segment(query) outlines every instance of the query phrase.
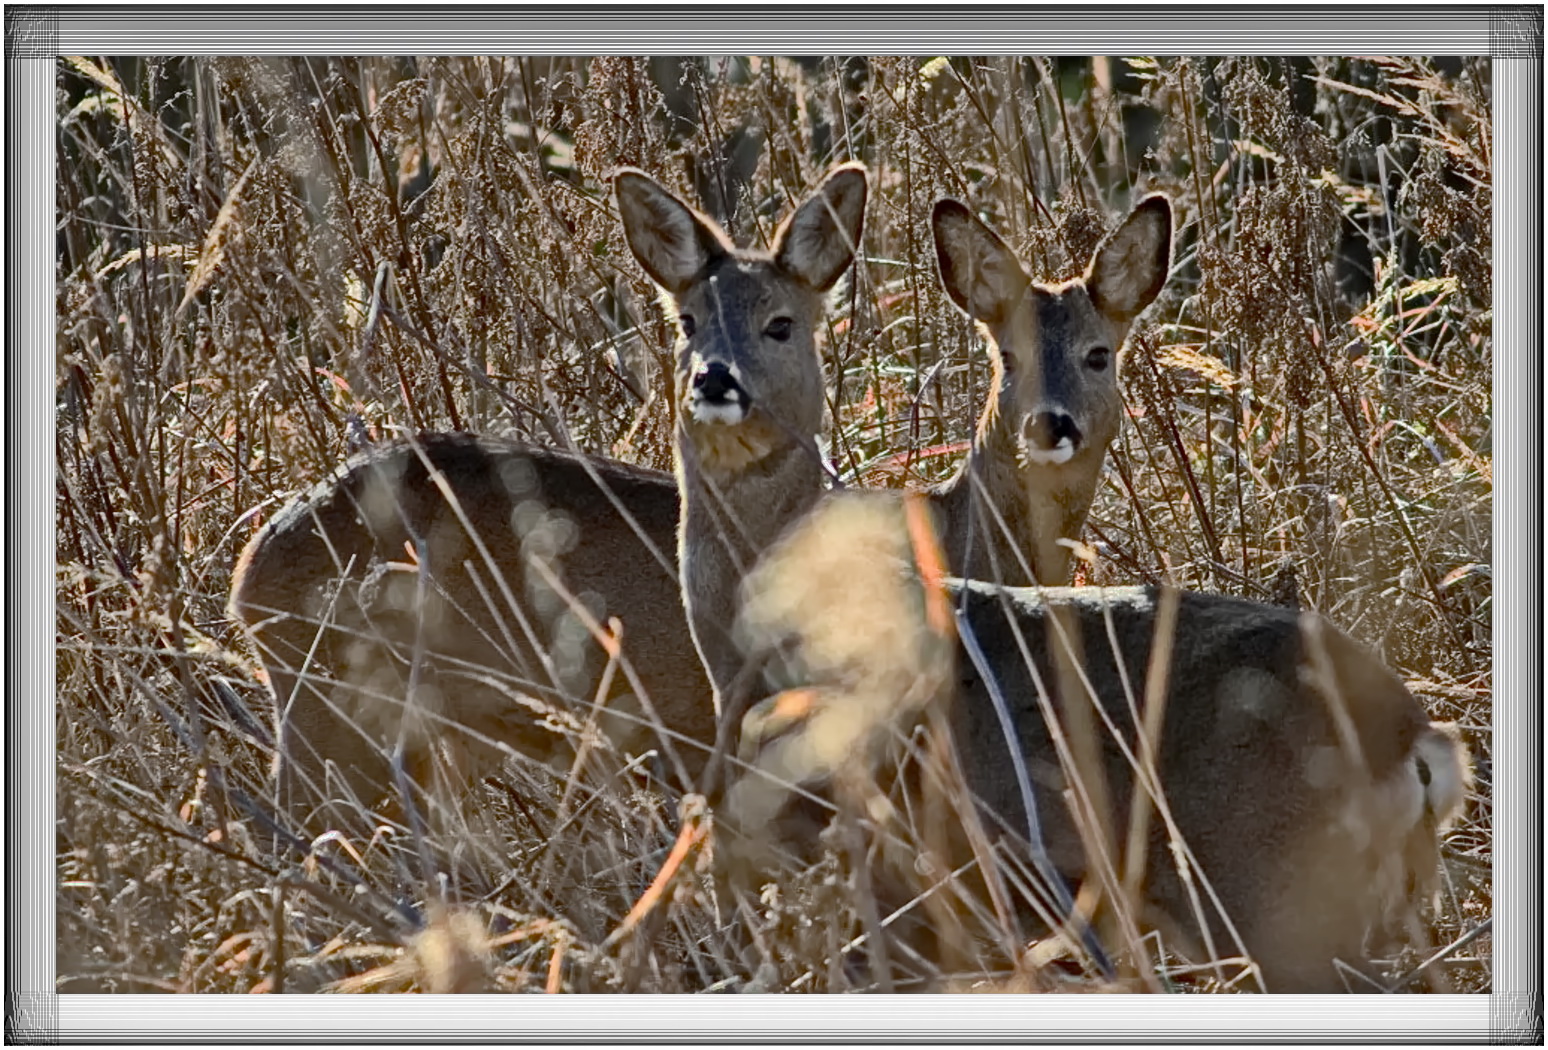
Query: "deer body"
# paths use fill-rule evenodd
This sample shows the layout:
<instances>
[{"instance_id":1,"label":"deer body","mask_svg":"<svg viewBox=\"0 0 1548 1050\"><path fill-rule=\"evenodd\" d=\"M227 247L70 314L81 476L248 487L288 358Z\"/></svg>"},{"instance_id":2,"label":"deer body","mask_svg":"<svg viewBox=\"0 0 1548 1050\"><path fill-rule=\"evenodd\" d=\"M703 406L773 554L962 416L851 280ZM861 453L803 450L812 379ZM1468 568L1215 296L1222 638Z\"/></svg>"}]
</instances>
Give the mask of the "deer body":
<instances>
[{"instance_id":1,"label":"deer body","mask_svg":"<svg viewBox=\"0 0 1548 1050\"><path fill-rule=\"evenodd\" d=\"M1395 926L1404 906L1431 891L1439 865L1437 834L1460 809L1466 780L1465 755L1451 731L1431 725L1417 701L1380 661L1320 617L1221 595L1181 593L1155 762L1170 815L1219 904L1201 889L1202 911L1217 952L1231 956L1235 942L1219 911L1230 918L1270 991L1340 991L1345 987L1333 960L1358 966L1365 957L1367 935ZM1133 804L1141 729L1130 712L1145 716L1146 673L1156 640L1157 593L1153 588L1002 589L968 581L950 588L952 600L965 599L976 641L990 654L998 687L1010 704L1022 752L1032 760L1041 825L1061 874L1072 881L1093 877L1061 792L1068 785L1037 700L1040 680L1060 713L1096 698L1130 751L1101 729L1101 773L1110 792L1111 828L1126 829ZM1013 829L1027 827L1020 794L1007 763L983 761L1006 747L984 679L961 663L951 725L960 750L981 760L963 764L970 788L989 812ZM1202 959L1204 939L1164 821L1152 815L1145 844L1143 902L1150 918ZM1061 644L1050 610L1059 610L1074 630L1078 662L1091 686L1060 679L1053 653ZM1029 645L1033 663L1020 660L1017 634ZM1353 735L1340 735L1344 716Z\"/></svg>"},{"instance_id":2,"label":"deer body","mask_svg":"<svg viewBox=\"0 0 1548 1050\"><path fill-rule=\"evenodd\" d=\"M369 804L391 789L386 754L401 742L411 775L428 784L435 752L451 750L470 773L494 760L502 743L542 760L563 760L586 713L573 702L593 700L607 658L580 619L534 564L540 562L603 624L615 616L624 624L622 650L664 723L687 737L714 740L714 717L683 614L672 560L679 497L671 474L470 434L424 434L363 453L274 516L245 547L234 574L230 607L255 639L278 705L280 782L285 796L301 801L299 776L322 788L326 762L334 764L347 786ZM627 675L617 673L607 700L620 710L605 726L625 742L642 730L644 718ZM679 743L678 750L690 769L702 765L703 752ZM543 720L564 722L572 718L568 737Z\"/></svg>"},{"instance_id":3,"label":"deer body","mask_svg":"<svg viewBox=\"0 0 1548 1050\"><path fill-rule=\"evenodd\" d=\"M741 756L758 770L731 787L723 811L730 865L759 874L781 853L806 861L817 831L812 806L785 792L784 784L884 783L897 732L935 703L941 705L967 793L947 796L947 816L906 832L920 843L870 879L885 907L896 910L919 893L952 895L917 877L919 850L934 851L926 871L976 870L967 827L974 818L1024 856L1030 828L1011 750L1019 751L1030 774L1042 837L1059 880L1103 885L1092 842L1115 873L1131 863L1125 838L1137 796L1150 816L1140 846L1136 920L1196 960L1236 956L1238 942L1254 958L1267 991L1344 991L1337 961L1361 968L1369 935L1393 930L1407 908L1431 895L1439 865L1438 836L1460 808L1468 780L1466 752L1452 728L1430 722L1415 699L1380 661L1317 615L1220 595L1180 593L1169 638L1154 588L1015 588L945 577L941 596L987 658L987 678L949 631L927 626L928 589L905 583L915 570L875 525L852 528L853 504L880 494L842 493L826 498L775 545L747 584L739 631L750 653L778 652L770 682L777 695L752 709L744 722ZM906 779L907 805L862 803L862 813L930 812L935 781L913 762ZM1159 801L1141 786L1149 706L1161 703L1152 753ZM1078 714L1091 710L1095 770L1075 759ZM1078 797L1104 808L1081 827L1071 806ZM1164 683L1151 683L1156 645L1168 646ZM833 577L870 581L854 591L824 585ZM1009 741L995 707L1003 697L1015 733ZM901 516L886 510L894 536L905 532ZM913 932L928 944L940 929Z\"/></svg>"}]
</instances>

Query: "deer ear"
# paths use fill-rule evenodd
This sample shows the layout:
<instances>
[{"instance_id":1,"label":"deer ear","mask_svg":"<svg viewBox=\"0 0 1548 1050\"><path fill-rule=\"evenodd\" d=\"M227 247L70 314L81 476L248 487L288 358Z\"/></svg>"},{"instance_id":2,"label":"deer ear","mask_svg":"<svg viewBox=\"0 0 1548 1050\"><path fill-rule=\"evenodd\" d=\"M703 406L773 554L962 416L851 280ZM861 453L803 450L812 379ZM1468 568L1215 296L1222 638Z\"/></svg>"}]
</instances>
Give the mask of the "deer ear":
<instances>
[{"instance_id":1,"label":"deer ear","mask_svg":"<svg viewBox=\"0 0 1548 1050\"><path fill-rule=\"evenodd\" d=\"M932 229L941 283L952 301L972 318L992 326L1003 320L1011 307L1025 292L1030 282L1014 253L1004 241L973 214L967 206L956 200L945 198L937 201L932 212Z\"/></svg>"},{"instance_id":2,"label":"deer ear","mask_svg":"<svg viewBox=\"0 0 1548 1050\"><path fill-rule=\"evenodd\" d=\"M613 174L613 187L627 242L636 259L655 283L672 295L679 295L705 270L713 259L729 251L729 242L716 224L687 205L644 172L631 168L621 168Z\"/></svg>"},{"instance_id":3,"label":"deer ear","mask_svg":"<svg viewBox=\"0 0 1548 1050\"><path fill-rule=\"evenodd\" d=\"M867 172L860 163L848 163L835 168L817 189L781 226L775 236L774 256L781 267L815 290L825 291L835 283L857 254L862 233L867 192Z\"/></svg>"},{"instance_id":4,"label":"deer ear","mask_svg":"<svg viewBox=\"0 0 1548 1050\"><path fill-rule=\"evenodd\" d=\"M1157 193L1144 199L1116 229L1097 247L1086 273L1086 285L1092 301L1100 312L1117 322L1127 324L1155 299L1166 282L1171 263L1172 237L1172 212L1169 199Z\"/></svg>"}]
</instances>

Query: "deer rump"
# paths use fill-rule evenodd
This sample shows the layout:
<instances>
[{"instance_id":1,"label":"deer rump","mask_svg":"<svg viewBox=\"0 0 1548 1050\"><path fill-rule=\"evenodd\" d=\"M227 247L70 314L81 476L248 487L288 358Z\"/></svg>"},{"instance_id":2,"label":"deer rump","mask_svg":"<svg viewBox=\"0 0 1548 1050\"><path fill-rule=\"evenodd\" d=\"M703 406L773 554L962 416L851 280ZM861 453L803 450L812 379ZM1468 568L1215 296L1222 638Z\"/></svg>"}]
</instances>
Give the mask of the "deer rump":
<instances>
[{"instance_id":1,"label":"deer rump","mask_svg":"<svg viewBox=\"0 0 1548 1050\"><path fill-rule=\"evenodd\" d=\"M551 587L535 565L541 561L597 623L617 615L624 623L624 647L647 694L670 707L668 717L713 740L707 685L694 659L671 561L678 513L677 485L670 474L484 436L426 433L354 456L341 471L280 511L255 538L239 562L231 607L254 634L281 709L282 751L317 776L325 758L364 774L378 792L388 787L382 751L405 738L411 755L472 730L463 748L479 754L483 735L541 757L563 753L565 740L543 712L583 721L587 713L575 701L592 701L605 656L566 598ZM612 690L628 689L621 673ZM432 721L417 725L416 710Z\"/></svg>"},{"instance_id":2,"label":"deer rump","mask_svg":"<svg viewBox=\"0 0 1548 1050\"><path fill-rule=\"evenodd\" d=\"M1165 807L1220 907L1201 884L1198 893L1218 953L1236 954L1221 909L1260 965L1268 990L1340 990L1334 959L1354 963L1363 958L1367 934L1385 926L1402 900L1428 881L1436 865L1434 830L1424 828L1424 774L1412 766L1418 740L1432 731L1423 710L1398 679L1371 655L1318 617L1244 600L1182 592L1179 599L1155 763ZM969 580L948 585L983 651L1001 655L992 664L1033 777L1041 826L1055 865L1067 879L1090 874L1064 793L1066 782L1039 699L1040 681L1067 733L1071 705L1098 699L1103 713L1095 723L1114 839L1124 843L1136 784L1134 765L1107 724L1138 754L1152 648L1156 644L1158 592L1150 588L1007 589ZM960 753L977 757L963 766L968 786L1007 833L1025 835L1026 818L1011 762L988 760L1007 746L987 684L959 651L957 693L950 720ZM1152 804L1141 897L1195 952L1203 942L1165 822ZM1082 675L1059 670L1077 663Z\"/></svg>"}]
</instances>

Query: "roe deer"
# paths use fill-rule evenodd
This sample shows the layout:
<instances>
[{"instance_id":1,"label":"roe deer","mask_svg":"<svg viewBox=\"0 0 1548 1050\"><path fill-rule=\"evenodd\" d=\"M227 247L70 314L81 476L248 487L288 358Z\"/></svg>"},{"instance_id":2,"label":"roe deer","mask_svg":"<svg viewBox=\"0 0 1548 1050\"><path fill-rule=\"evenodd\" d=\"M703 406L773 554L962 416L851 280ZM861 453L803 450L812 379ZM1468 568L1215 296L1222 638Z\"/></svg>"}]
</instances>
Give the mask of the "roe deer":
<instances>
[{"instance_id":1,"label":"roe deer","mask_svg":"<svg viewBox=\"0 0 1548 1050\"><path fill-rule=\"evenodd\" d=\"M425 434L360 455L278 513L247 544L234 571L230 609L254 637L278 705L278 778L287 809L298 815L303 777L320 787L331 762L348 788L371 805L391 790L387 751L401 745L411 777L424 785L440 758L449 758L459 780L494 758L502 744L546 761L568 757L579 720L568 710L575 697L609 702L603 727L618 743L631 743L631 728L661 727L678 776L690 779L702 766L717 729L711 691L685 618L678 569L662 555L676 547L680 499L673 475L608 460L466 434ZM665 258L662 285L679 298L691 355L706 347L706 367L691 391L702 405L684 426L704 427L742 402L738 380L758 387L744 365L767 343L813 359L813 331L822 316L821 290L836 281L859 237L866 179L862 166L846 164L779 230L773 254L734 250L713 221L693 215L707 266L687 273L670 267L676 260L648 247L642 259ZM683 229L657 203L671 196L640 172L619 172L617 198L631 246L666 244ZM768 404L710 459L712 472L746 455L791 421L811 433L820 421L820 376L816 420L786 421ZM612 673L608 696L596 696L608 661L552 577L598 622L614 616L623 624L622 652L636 674ZM832 259L830 242L842 242L843 262L815 272ZM830 236L829 209L843 220L842 237Z\"/></svg>"},{"instance_id":2,"label":"roe deer","mask_svg":"<svg viewBox=\"0 0 1548 1050\"><path fill-rule=\"evenodd\" d=\"M778 820L791 784L882 779L880 751L906 721L941 700L965 790L949 800L957 819L924 819L906 852L880 877L878 895L894 907L975 857L969 829L982 817L1025 857L1031 835L1023 800L1031 793L1051 864L1060 879L1103 882L1065 795L1097 801L1093 780L1106 782L1107 823L1121 848L1100 860L1133 881L1141 924L1160 929L1196 954L1207 944L1230 956L1239 936L1269 991L1338 991L1344 986L1334 960L1360 965L1367 935L1384 930L1433 889L1440 861L1438 837L1461 806L1469 777L1465 748L1452 727L1430 722L1417 701L1380 661L1317 615L1220 595L1169 592L1174 604L1154 588L1013 588L947 577L935 599L915 574L895 498L854 492L831 495L778 542L746 583L738 631L750 652L773 654L771 686L785 690L748 713L740 753L757 768L731 787L719 811L733 865L765 866L782 827L792 853L810 856L811 806ZM1097 777L1086 777L1061 740L1094 699L1099 710ZM988 681L961 645L953 654L951 622L931 600L958 607L963 631L987 657ZM1025 790L1008 747L995 693L1003 700L1036 792ZM1150 816L1131 824L1136 796ZM933 812L918 800L893 812ZM919 848L942 850L921 869ZM875 796L860 812L888 813Z\"/></svg>"},{"instance_id":3,"label":"roe deer","mask_svg":"<svg viewBox=\"0 0 1548 1050\"><path fill-rule=\"evenodd\" d=\"M962 203L944 198L933 206L932 227L940 279L951 300L977 322L986 337L992 369L990 391L967 458L954 476L930 491L948 563L956 575L1017 585L1066 583L1072 567L1069 548L1058 541L1078 538L1094 496L1107 450L1118 433L1124 406L1117 379L1120 351L1133 321L1157 296L1166 282L1171 261L1172 213L1167 197L1157 194L1146 197L1096 248L1082 277L1059 284L1039 284L1031 280L1010 248Z\"/></svg>"},{"instance_id":4,"label":"roe deer","mask_svg":"<svg viewBox=\"0 0 1548 1050\"><path fill-rule=\"evenodd\" d=\"M623 168L613 181L628 244L647 274L662 289L678 319L679 335L673 380L675 400L674 461L683 499L679 541L683 601L695 642L715 689L717 711L742 662L729 630L737 606L736 585L787 523L799 517L823 489L824 471L815 439L823 422L824 382L813 333L823 313L824 296L853 261L862 233L867 187L866 170L859 164L840 165L778 229L768 252L736 248L714 221L698 213L642 172Z\"/></svg>"}]
</instances>

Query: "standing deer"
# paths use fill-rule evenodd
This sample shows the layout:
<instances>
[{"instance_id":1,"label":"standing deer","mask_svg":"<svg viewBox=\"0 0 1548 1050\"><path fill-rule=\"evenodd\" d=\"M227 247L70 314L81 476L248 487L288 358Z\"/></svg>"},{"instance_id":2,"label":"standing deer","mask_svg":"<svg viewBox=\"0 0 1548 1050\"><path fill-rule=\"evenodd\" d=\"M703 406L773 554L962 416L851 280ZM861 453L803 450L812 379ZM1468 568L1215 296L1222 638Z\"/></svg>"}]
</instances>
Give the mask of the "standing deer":
<instances>
[{"instance_id":1,"label":"standing deer","mask_svg":"<svg viewBox=\"0 0 1548 1050\"><path fill-rule=\"evenodd\" d=\"M711 690L685 617L677 567L662 553L676 548L680 499L673 475L612 461L467 434L424 434L359 456L275 515L247 544L234 571L230 607L255 640L278 706L278 778L285 807L298 818L311 798L353 794L369 806L392 794L389 752L401 747L410 777L427 785L444 769L455 785L510 748L546 761L567 760L584 728L585 699L605 703L600 727L620 743L636 743L640 730L656 728L680 780L692 782L717 734ZM811 359L825 291L847 265L860 235L865 195L865 169L852 163L838 168L777 232L772 253L734 249L723 231L636 170L619 172L616 197L631 243L665 243L686 232L697 240L641 257L678 302L686 354L700 363L688 387L693 404L678 425L712 437L717 420L745 408L745 390L784 379L760 368L766 358ZM710 444L702 463L679 465L684 477L713 487L726 470L754 464L769 494L821 487L814 447L797 456L765 457L791 433L813 434L821 424L821 375L798 395L816 414L786 419L769 399L730 443ZM697 588L701 645L716 653L733 607ZM621 622L624 669L613 669L590 629L612 617ZM735 530L697 563L731 574L745 552ZM741 522L761 547L767 522L790 516L773 502ZM742 516L703 502L709 510L686 525L697 536Z\"/></svg>"},{"instance_id":2,"label":"standing deer","mask_svg":"<svg viewBox=\"0 0 1548 1050\"><path fill-rule=\"evenodd\" d=\"M1150 822L1138 850L1140 920L1219 944L1238 936L1274 990L1331 990L1339 986L1335 961L1363 959L1364 936L1433 881L1439 832L1460 806L1467 779L1465 753L1453 732L1429 722L1417 702L1382 664L1318 617L1228 597L1182 595L1171 630L1155 643L1160 622L1156 592L1139 589L1044 591L953 579L945 589L986 658L983 672L963 655L919 664L915 657L935 651L907 632L891 632L869 588L848 582L877 578L864 564L886 554L876 543L857 543L849 571L830 558L784 560L787 547L823 550L826 514L857 494L824 497L813 443L822 413L820 365L810 347L787 348L779 302L743 321L764 336L726 349L721 335L747 299L689 279L696 274L745 274L739 259L703 218L643 176L626 173L617 188L632 251L678 308L683 331L674 380L680 415L673 439L683 497L680 566L689 618L709 673L734 717L747 666L771 668L770 686L783 690L744 719L741 754L776 779L822 781L872 763L874 735L898 728L886 713L927 711L928 702L888 706L888 696L913 689L899 669L924 666L950 700L950 730L969 789L1009 842L1023 841L1028 815L1010 749L1046 784L1036 803L1061 878L1091 876L1092 838L1066 810L1060 788L1077 786L1101 808L1095 818L1110 829L1125 829L1140 793L1169 816ZM1038 288L1019 323L1057 318L1058 341L1022 334L1020 345L1078 347L1089 366L1158 289L1165 272L1165 205L1147 201L1099 251L1087 278L1058 293ZM859 223L859 185L827 185L775 240L774 259L804 275L795 284L804 295L826 288L848 262ZM1024 278L988 281L1011 257L978 233L960 238L962 218L944 207L943 277L1007 345L1017 329L996 301L1033 288ZM1025 424L1007 431L1025 460L1017 491L1035 467L1063 467L1111 438L1042 394ZM777 838L776 807L757 806L756 771L729 787L721 815L730 853ZM1114 728L1098 730L1094 769L1075 766L1049 726L1094 706ZM1151 708L1156 703L1156 734L1143 780L1136 773L1137 720ZM1168 652L1171 669L1154 685L1146 678L1157 645ZM989 694L1005 696L1015 740L1007 742ZM868 711L884 715L871 726L853 714L864 693ZM1191 849L1190 878L1179 875L1172 858ZM1196 873L1210 880L1204 906L1195 902ZM1080 782L1088 776L1112 786L1105 795ZM739 639L725 629L740 608ZM1084 481L1050 488L1079 495ZM1074 318L1095 326L1081 336Z\"/></svg>"}]
</instances>

